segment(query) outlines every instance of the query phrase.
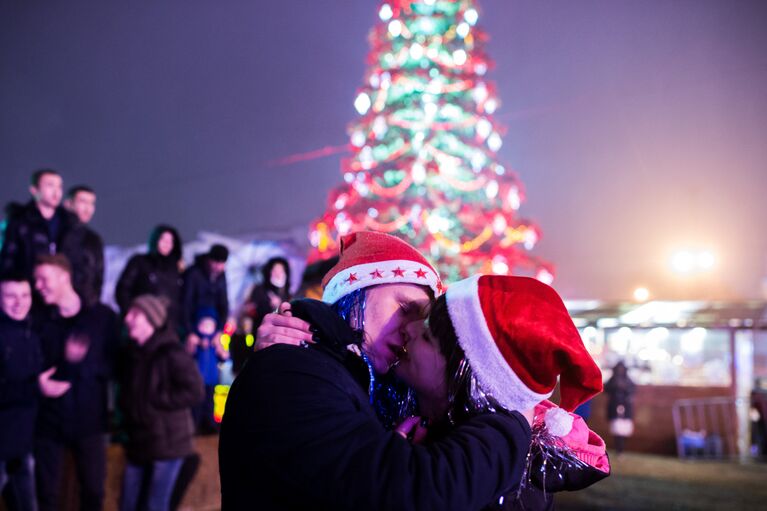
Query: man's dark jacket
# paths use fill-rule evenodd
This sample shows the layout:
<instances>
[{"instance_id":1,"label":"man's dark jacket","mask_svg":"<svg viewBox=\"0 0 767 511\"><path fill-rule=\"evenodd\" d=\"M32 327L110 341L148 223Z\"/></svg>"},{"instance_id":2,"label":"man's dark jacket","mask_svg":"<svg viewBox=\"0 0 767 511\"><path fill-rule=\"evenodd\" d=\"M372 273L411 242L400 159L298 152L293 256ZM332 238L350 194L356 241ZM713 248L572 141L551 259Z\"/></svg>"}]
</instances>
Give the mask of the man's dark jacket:
<instances>
[{"instance_id":1,"label":"man's dark jacket","mask_svg":"<svg viewBox=\"0 0 767 511\"><path fill-rule=\"evenodd\" d=\"M191 408L201 402L204 397L204 387L202 379L194 361L184 349L175 332L165 329L157 332L141 347L132 341L125 349L118 365L121 388L120 407L124 415L127 435L126 454L131 462L138 464L159 460L185 457L193 452L192 438L194 433Z\"/></svg>"},{"instance_id":2,"label":"man's dark jacket","mask_svg":"<svg viewBox=\"0 0 767 511\"><path fill-rule=\"evenodd\" d=\"M68 257L74 268L80 258L80 248L76 240L82 237L84 228L75 215L61 207L57 208L55 214L58 227L56 231L56 235L52 240L49 230L49 223L40 213L35 202L31 201L24 205L12 203L6 209L6 220L0 253L0 273L11 272L21 272L30 277L33 273L37 255L63 253Z\"/></svg>"},{"instance_id":3,"label":"man's dark jacket","mask_svg":"<svg viewBox=\"0 0 767 511\"><path fill-rule=\"evenodd\" d=\"M113 372L119 337L119 322L116 314L103 303L88 307L83 307L78 314L70 318L63 318L56 307L50 307L45 311L41 326L41 342L45 368L55 366L54 379L72 382L71 388L59 398L43 398L40 409L37 428L38 435L60 441L67 441L107 431L107 394L108 384ZM76 338L88 343L88 352L80 362L73 363L66 360L65 355L66 341L70 338Z\"/></svg>"},{"instance_id":4,"label":"man's dark jacket","mask_svg":"<svg viewBox=\"0 0 767 511\"><path fill-rule=\"evenodd\" d=\"M199 256L191 267L184 273L182 299L182 326L185 333L195 332L197 313L202 308L213 308L218 316L218 328L221 329L226 321L229 311L226 276L222 273L213 279L208 266L208 258L204 256Z\"/></svg>"},{"instance_id":5,"label":"man's dark jacket","mask_svg":"<svg viewBox=\"0 0 767 511\"><path fill-rule=\"evenodd\" d=\"M75 290L87 305L94 305L100 301L103 286L104 272L104 254L103 241L99 234L82 224L78 229L73 229L64 240L61 250L69 259L73 269L72 284Z\"/></svg>"},{"instance_id":6,"label":"man's dark jacket","mask_svg":"<svg viewBox=\"0 0 767 511\"><path fill-rule=\"evenodd\" d=\"M0 311L0 460L11 460L32 452L35 424L40 396L37 377L42 370L42 360L39 335L33 330L30 318L20 321L16 321Z\"/></svg>"},{"instance_id":7,"label":"man's dark jacket","mask_svg":"<svg viewBox=\"0 0 767 511\"><path fill-rule=\"evenodd\" d=\"M246 364L230 390L220 438L219 453L223 511L303 509L332 510L478 510L518 486L530 440L530 429L525 419L517 413L509 415L491 414L479 416L456 428L450 435L428 447L413 445L395 432L385 431L369 403L364 376L368 370L356 356L341 348L355 340L354 332L326 305L312 300L293 301L293 315L307 319L319 329L322 341L317 347L303 348L287 345L275 345L255 353Z\"/></svg>"}]
</instances>

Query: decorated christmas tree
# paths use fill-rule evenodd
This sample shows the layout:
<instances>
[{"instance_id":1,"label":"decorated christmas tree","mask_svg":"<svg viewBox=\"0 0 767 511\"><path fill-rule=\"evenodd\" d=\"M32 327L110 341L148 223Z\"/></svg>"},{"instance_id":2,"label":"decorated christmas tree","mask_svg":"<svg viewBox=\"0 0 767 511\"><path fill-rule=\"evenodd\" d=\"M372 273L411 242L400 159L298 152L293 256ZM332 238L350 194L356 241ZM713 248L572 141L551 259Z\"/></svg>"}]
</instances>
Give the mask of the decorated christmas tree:
<instances>
[{"instance_id":1,"label":"decorated christmas tree","mask_svg":"<svg viewBox=\"0 0 767 511\"><path fill-rule=\"evenodd\" d=\"M499 106L493 83L484 78L493 65L484 52L486 36L477 26L479 13L474 0L388 0L380 4L377 23L369 35L371 50L363 86L359 89L354 105L360 116L349 128L351 156L342 162L344 183L330 192L327 212L310 226L310 239L314 249L309 260L323 259L337 254L337 238L354 230L378 230L401 237L428 255L448 282L477 273L530 274L549 283L553 277L552 267L528 254L541 235L537 227L516 214L524 198L523 186L514 172L496 158L501 147L503 130L493 116Z\"/></svg>"}]
</instances>

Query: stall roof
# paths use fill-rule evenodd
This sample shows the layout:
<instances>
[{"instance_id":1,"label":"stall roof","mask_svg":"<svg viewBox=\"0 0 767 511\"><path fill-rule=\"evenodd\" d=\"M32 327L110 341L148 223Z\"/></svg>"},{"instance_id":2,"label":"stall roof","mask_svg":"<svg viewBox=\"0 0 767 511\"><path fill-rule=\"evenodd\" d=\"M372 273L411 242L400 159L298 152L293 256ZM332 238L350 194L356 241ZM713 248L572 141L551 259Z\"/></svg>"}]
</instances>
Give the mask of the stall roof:
<instances>
[{"instance_id":1,"label":"stall roof","mask_svg":"<svg viewBox=\"0 0 767 511\"><path fill-rule=\"evenodd\" d=\"M643 303L629 302L605 302L597 300L572 300L565 303L577 326L582 327L589 325L606 328L625 326L653 326L658 325L682 327L708 327L755 328L767 329L767 301L758 300L742 301L651 301Z\"/></svg>"}]
</instances>

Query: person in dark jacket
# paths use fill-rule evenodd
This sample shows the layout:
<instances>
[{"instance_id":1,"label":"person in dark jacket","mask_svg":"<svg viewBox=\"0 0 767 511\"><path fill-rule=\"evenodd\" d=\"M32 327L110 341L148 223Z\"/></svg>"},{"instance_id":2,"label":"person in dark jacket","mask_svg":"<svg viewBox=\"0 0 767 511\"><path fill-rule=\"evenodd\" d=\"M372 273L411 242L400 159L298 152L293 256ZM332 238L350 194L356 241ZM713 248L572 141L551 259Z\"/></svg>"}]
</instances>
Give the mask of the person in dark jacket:
<instances>
[{"instance_id":1,"label":"person in dark jacket","mask_svg":"<svg viewBox=\"0 0 767 511\"><path fill-rule=\"evenodd\" d=\"M75 215L61 206L62 192L62 178L55 170L43 169L35 172L32 177L30 189L33 199L25 205L13 203L6 208L6 217L0 252L0 273L19 272L31 279L34 269L37 255L63 253L73 262L79 262L80 250L79 242L83 236L83 227Z\"/></svg>"},{"instance_id":2,"label":"person in dark jacket","mask_svg":"<svg viewBox=\"0 0 767 511\"><path fill-rule=\"evenodd\" d=\"M43 370L38 335L33 329L29 314L32 303L31 285L22 275L7 275L0 278L0 474L0 494L8 484L7 504L11 509L26 510L36 510L36 500L34 478L33 437L39 397L38 376Z\"/></svg>"},{"instance_id":3,"label":"person in dark jacket","mask_svg":"<svg viewBox=\"0 0 767 511\"><path fill-rule=\"evenodd\" d=\"M208 253L197 257L195 262L184 274L182 300L182 326L190 352L194 352L200 341L200 337L196 334L197 320L197 313L202 309L213 309L217 315L217 322L216 331L221 332L227 320L229 312L228 296L225 267L229 252L225 246L218 244L213 244Z\"/></svg>"},{"instance_id":4,"label":"person in dark jacket","mask_svg":"<svg viewBox=\"0 0 767 511\"><path fill-rule=\"evenodd\" d=\"M621 454L624 450L626 439L632 436L634 428L633 417L633 396L635 392L635 385L628 375L628 370L623 361L619 361L613 368L612 377L604 384L605 392L608 396L607 409L607 416L610 424L609 428L614 440L617 453Z\"/></svg>"},{"instance_id":5,"label":"person in dark jacket","mask_svg":"<svg viewBox=\"0 0 767 511\"><path fill-rule=\"evenodd\" d=\"M390 235L358 232L343 239L340 263L326 276L324 299L335 307L313 300L297 300L281 315L268 315L258 332L262 347L247 362L231 388L221 430L219 454L223 510L256 509L327 509L476 510L518 486L530 440L529 413L479 414L430 447L414 446L395 432L384 429L370 403L368 391L397 361L402 349L401 327L427 305L431 294L443 288L435 270L415 249ZM304 348L279 342L283 336L305 335L304 328L313 332L301 340L316 342Z\"/></svg>"},{"instance_id":6,"label":"person in dark jacket","mask_svg":"<svg viewBox=\"0 0 767 511\"><path fill-rule=\"evenodd\" d=\"M75 289L87 305L92 305L100 301L103 286L104 272L104 251L102 237L88 226L95 213L96 201L96 192L91 188L84 185L79 185L69 189L64 202L65 208L77 216L82 225L75 235L69 237L66 244L68 248L70 244L77 249L66 248L64 252L69 255L73 270L73 285Z\"/></svg>"},{"instance_id":7,"label":"person in dark jacket","mask_svg":"<svg viewBox=\"0 0 767 511\"><path fill-rule=\"evenodd\" d=\"M274 312L281 303L290 301L292 297L290 291L291 285L289 264L286 258L279 257L272 257L261 268L261 283L253 287L243 307L239 322L239 327L232 337L229 345L232 361L232 369L234 374L238 374L247 358L253 351L254 333L267 313ZM317 288L322 278L321 274L317 279ZM325 267L324 275L333 265Z\"/></svg>"},{"instance_id":8,"label":"person in dark jacket","mask_svg":"<svg viewBox=\"0 0 767 511\"><path fill-rule=\"evenodd\" d=\"M193 453L192 438L194 430L190 408L201 402L204 395L203 383L193 360L185 351L174 331L166 327L167 303L164 298L151 295L142 295L134 299L125 317L125 324L132 342L123 358L125 366L120 370L121 394L120 403L124 413L127 438L125 449L127 460L120 500L120 511L143 509L162 511L168 510L174 485L184 459ZM139 502L143 494L147 502Z\"/></svg>"},{"instance_id":9,"label":"person in dark jacket","mask_svg":"<svg viewBox=\"0 0 767 511\"><path fill-rule=\"evenodd\" d=\"M81 510L97 510L102 508L106 470L107 395L119 337L119 325L117 315L102 303L88 307L74 290L71 280L71 268L66 257L60 255L40 256L35 271L35 287L49 307L42 314L40 329L44 368L53 368L55 379L71 383L71 388L58 399L42 399L37 424L35 446L36 480L40 510L58 510L61 506L59 493L64 464L64 451L68 449L73 453L79 481Z\"/></svg>"},{"instance_id":10,"label":"person in dark jacket","mask_svg":"<svg viewBox=\"0 0 767 511\"><path fill-rule=\"evenodd\" d=\"M529 457L531 462L522 481L522 490L505 496L503 502L493 503L487 509L539 511L554 509L553 491L582 489L608 476L610 469L604 441L587 427L584 421L572 412L580 402L598 393L602 386L600 370L584 347L580 336L559 296L548 286L532 278L505 276L486 276L466 279L453 283L446 294L438 298L432 305L427 319L414 321L406 326L406 352L394 372L417 393L418 413L428 419L428 428L422 427L416 417L406 419L397 429L419 442L423 436L427 443L442 437L454 427L479 412L522 409L535 404L534 434ZM558 376L561 408L546 399L557 384Z\"/></svg>"},{"instance_id":11,"label":"person in dark jacket","mask_svg":"<svg viewBox=\"0 0 767 511\"><path fill-rule=\"evenodd\" d=\"M262 278L261 283L253 288L245 306L246 312L253 320L253 327L257 329L265 315L276 310L280 304L291 300L290 288L291 284L289 263L284 257L272 257L261 268Z\"/></svg>"},{"instance_id":12,"label":"person in dark jacket","mask_svg":"<svg viewBox=\"0 0 767 511\"><path fill-rule=\"evenodd\" d=\"M129 259L117 282L115 292L115 298L123 317L134 299L143 294L150 294L166 297L169 302L168 309L168 324L170 328L178 328L181 308L181 285L182 243L179 235L175 228L167 225L159 225L151 232L148 244L148 252L144 254L136 254Z\"/></svg>"}]
</instances>

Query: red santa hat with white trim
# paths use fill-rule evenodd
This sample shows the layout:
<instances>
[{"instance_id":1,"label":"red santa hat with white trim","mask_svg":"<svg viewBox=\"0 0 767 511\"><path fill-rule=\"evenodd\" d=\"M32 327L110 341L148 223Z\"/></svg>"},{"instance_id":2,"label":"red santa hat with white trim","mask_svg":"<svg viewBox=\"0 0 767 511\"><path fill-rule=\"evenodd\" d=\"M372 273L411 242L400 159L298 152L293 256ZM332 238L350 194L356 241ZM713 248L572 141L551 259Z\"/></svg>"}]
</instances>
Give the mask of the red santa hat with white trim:
<instances>
[{"instance_id":1,"label":"red santa hat with white trim","mask_svg":"<svg viewBox=\"0 0 767 511\"><path fill-rule=\"evenodd\" d=\"M494 275L473 277L451 284L446 293L448 311L459 342L480 385L506 409L520 411L532 408L541 401L551 396L559 378L560 386L560 407L571 412L580 404L602 391L601 371L587 351L582 340L559 295L549 286L533 278Z\"/></svg>"},{"instance_id":2,"label":"red santa hat with white trim","mask_svg":"<svg viewBox=\"0 0 767 511\"><path fill-rule=\"evenodd\" d=\"M371 231L360 231L341 237L339 261L323 278L323 302L334 303L344 296L359 289L380 284L406 283L426 286L432 289L436 296L441 295L444 289L438 273L428 261L413 247L399 238L383 233Z\"/></svg>"}]
</instances>

